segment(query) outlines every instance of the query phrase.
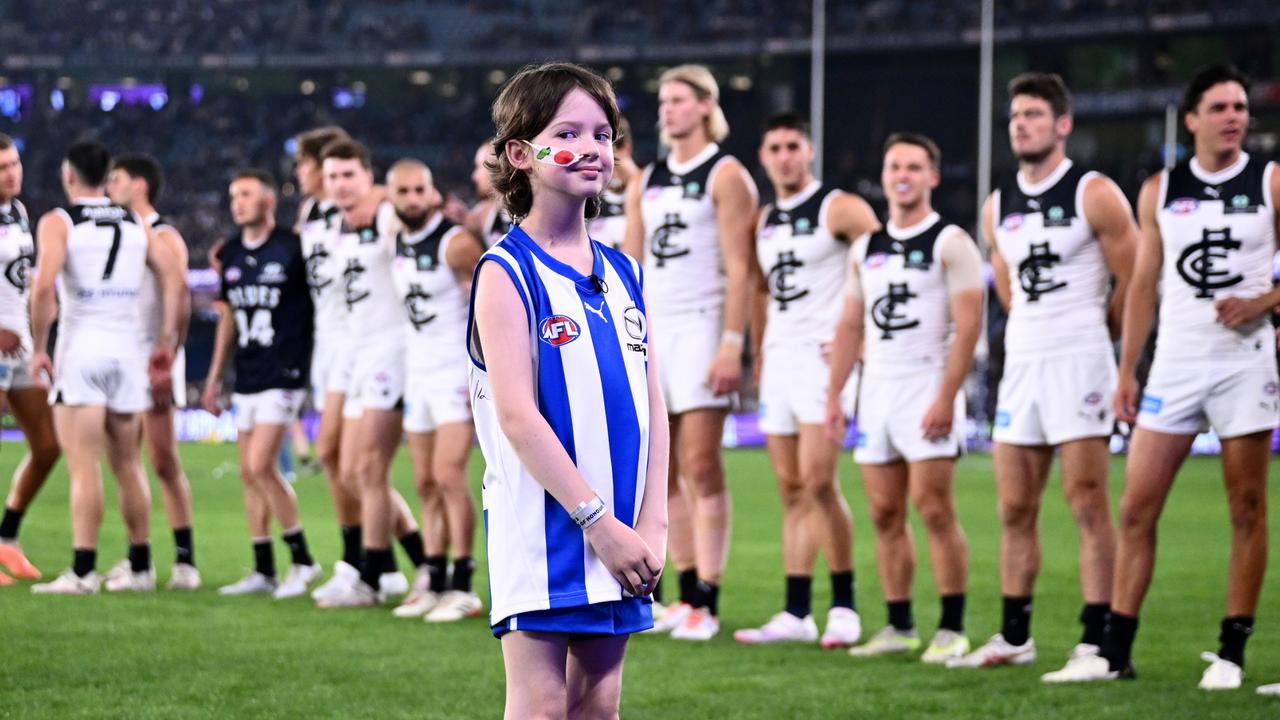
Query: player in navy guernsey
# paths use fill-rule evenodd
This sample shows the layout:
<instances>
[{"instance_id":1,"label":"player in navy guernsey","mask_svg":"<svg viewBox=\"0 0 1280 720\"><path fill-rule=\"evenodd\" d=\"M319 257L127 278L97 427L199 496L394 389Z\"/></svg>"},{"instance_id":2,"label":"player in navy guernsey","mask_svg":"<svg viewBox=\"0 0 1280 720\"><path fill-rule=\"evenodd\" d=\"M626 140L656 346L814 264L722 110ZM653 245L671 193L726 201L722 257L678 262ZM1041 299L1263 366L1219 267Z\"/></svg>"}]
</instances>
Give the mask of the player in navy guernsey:
<instances>
[{"instance_id":1,"label":"player in navy guernsey","mask_svg":"<svg viewBox=\"0 0 1280 720\"><path fill-rule=\"evenodd\" d=\"M967 542L957 519L953 490L955 463L963 448L966 413L962 388L981 329L983 290L980 253L969 234L932 211L931 194L939 182L940 151L932 140L919 134L897 133L886 140L881 181L890 208L886 228L855 239L849 257L849 273L843 307L831 353L826 415L831 441L844 440L845 414L840 392L861 354L865 357L859 386L855 459L860 468L875 530L877 563L888 612L888 626L849 652L859 657L914 651L921 644L912 613L912 579L915 567L915 550L906 519L909 501L916 506L925 529L935 585L941 597L941 615L938 630L920 660L937 664L962 656L970 650L963 623L968 564Z\"/></svg>"},{"instance_id":2,"label":"player in navy guernsey","mask_svg":"<svg viewBox=\"0 0 1280 720\"><path fill-rule=\"evenodd\" d=\"M395 234L395 258L391 268L396 291L403 304L406 366L404 424L421 504L427 573L417 579L412 591L395 611L397 617L424 617L429 622L455 621L481 614L482 602L471 586L474 567L472 553L477 514L467 480L467 468L474 437L466 369L465 337L467 300L476 263L485 250L481 241L443 216L440 193L433 184L430 170L418 160L402 159L387 172L387 187L400 227ZM452 573L446 564L450 550L453 556Z\"/></svg>"},{"instance_id":3,"label":"player in navy guernsey","mask_svg":"<svg viewBox=\"0 0 1280 720\"><path fill-rule=\"evenodd\" d=\"M173 533L176 556L167 588L177 590L195 590L201 582L195 563L192 529L193 510L191 489L181 464L174 423L175 407L186 406L185 359L182 349L187 333L188 319L183 317L179 330L178 352L175 359L171 394L153 393L153 405L142 416L143 437L153 469L160 483L164 499L163 505ZM108 178L108 194L115 203L129 208L153 227L157 239L166 245L185 270L188 264L187 246L180 233L157 212L154 205L162 187L161 168L155 159L146 154L126 154L115 157ZM141 299L143 316L149 341L153 341L159 330L162 316L158 279L148 272ZM108 586L122 582L129 571L128 561L124 560L105 575Z\"/></svg>"},{"instance_id":4,"label":"player in navy guernsey","mask_svg":"<svg viewBox=\"0 0 1280 720\"><path fill-rule=\"evenodd\" d=\"M1132 677L1131 651L1141 606L1154 572L1157 522L1177 472L1198 433L1212 428L1222 441L1222 467L1232 534L1225 616L1221 623L1219 652L1201 655L1210 663L1199 684L1203 689L1233 689L1242 686L1245 643L1252 631L1267 555L1266 495L1270 441L1280 415L1275 344L1269 316L1280 301L1280 287L1274 286L1271 269L1280 204L1280 174L1275 163L1249 156L1242 148L1249 125L1248 82L1233 66L1217 65L1200 70L1187 85L1181 109L1184 125L1193 138L1195 153L1189 160L1146 180L1137 201L1141 238L1125 311L1115 410L1120 420L1135 424L1125 470L1110 618L1101 653L1065 670L1054 679L1070 681ZM1140 402L1135 368L1159 304L1159 322L1155 354Z\"/></svg>"},{"instance_id":5,"label":"player in navy guernsey","mask_svg":"<svg viewBox=\"0 0 1280 720\"><path fill-rule=\"evenodd\" d=\"M3 272L0 282L0 403L7 407L22 431L28 448L27 455L19 462L11 483L0 525L0 565L19 579L37 579L41 574L26 557L18 541L20 526L25 512L47 479L60 454L44 380L30 373L29 362L32 344L28 311L28 290L35 258L35 245L27 209L18 198L22 188L23 168L18 149L11 138L0 133L0 268ZM0 586L11 584L12 578L0 571Z\"/></svg>"},{"instance_id":6,"label":"player in navy guernsey","mask_svg":"<svg viewBox=\"0 0 1280 720\"><path fill-rule=\"evenodd\" d=\"M827 648L852 646L859 638L862 626L855 610L852 556L853 532L851 512L838 486L837 464L841 445L827 438L824 426L829 369L826 360L838 321L850 242L881 225L868 204L858 196L825 185L812 176L813 149L807 121L794 113L783 113L767 121L758 156L772 182L776 200L763 208L756 235L755 287L751 338L759 375L760 421L783 503L783 560L786 573L785 609L759 628L736 631L734 638L743 643L820 640L812 612L812 569L820 548L825 555L832 583L832 603L820 643Z\"/></svg>"},{"instance_id":7,"label":"player in navy guernsey","mask_svg":"<svg viewBox=\"0 0 1280 720\"><path fill-rule=\"evenodd\" d=\"M648 338L644 278L638 262L589 238L585 224L613 170L612 141L619 113L609 82L576 65L553 63L523 70L506 85L493 106L499 154L492 166L494 185L520 223L481 259L474 282L469 326L470 384L478 436L487 465L484 486L493 632L501 638L506 674L506 717L618 717L627 635L653 626L648 596L661 572L666 539L667 418L657 379L657 362Z\"/></svg>"},{"instance_id":8,"label":"player in navy guernsey","mask_svg":"<svg viewBox=\"0 0 1280 720\"><path fill-rule=\"evenodd\" d=\"M223 370L233 360L235 378L232 405L237 427L240 467L248 525L255 559L254 571L239 582L220 588L221 595L272 593L279 599L301 595L322 572L308 551L296 497L277 467L277 459L290 427L297 418L306 392L312 344L312 305L300 240L294 232L275 226L275 184L269 173L248 169L239 173L229 186L231 213L239 232L225 242L217 252L216 265L222 285L215 345L202 399L205 409L218 416L223 410L218 403ZM284 581L278 583L271 541L271 519L275 517L293 561Z\"/></svg>"},{"instance_id":9,"label":"player in navy guernsey","mask_svg":"<svg viewBox=\"0 0 1280 720\"><path fill-rule=\"evenodd\" d=\"M969 655L948 665L972 668L1030 664L1037 656L1030 630L1032 594L1040 562L1038 516L1055 449L1060 448L1063 489L1079 528L1083 634L1068 660L1098 653L1109 608L1115 539L1108 496L1109 444L1114 422L1111 406L1116 374L1112 338L1116 335L1139 234L1128 202L1111 179L1073 164L1064 151L1073 123L1068 92L1058 75L1027 72L1010 82L1009 140L1019 166L986 201L981 222L990 248L997 294L1010 316L1004 333L1005 357L994 426L994 456L1002 531L1000 557L1003 615L1001 631Z\"/></svg>"},{"instance_id":10,"label":"player in navy guernsey","mask_svg":"<svg viewBox=\"0 0 1280 720\"><path fill-rule=\"evenodd\" d=\"M681 65L665 71L659 78L659 121L662 138L672 149L664 159L647 167L640 178L628 187L626 251L644 262L649 285L650 310L668 361L662 364L662 385L671 424L673 466L670 475L671 558L680 577L680 600L656 622L656 630L684 640L707 641L719 632L719 589L728 555L732 508L724 470L721 441L728 409L741 384L744 332L749 306L752 235L757 206L757 188L742 164L719 146L730 130L719 103L719 87L709 69L699 65Z\"/></svg>"},{"instance_id":11,"label":"player in navy guernsey","mask_svg":"<svg viewBox=\"0 0 1280 720\"><path fill-rule=\"evenodd\" d=\"M103 189L110 163L109 152L97 141L80 141L69 147L62 168L62 183L69 205L46 212L37 228L38 260L31 296L32 374L50 377L55 427L66 456L71 483L73 566L52 582L33 586L34 593L94 594L102 583L95 570L98 536L103 514L103 497L99 464L105 455L120 487L120 503L129 541L129 572L108 590L149 591L156 587L149 546L150 494L140 454L141 414L154 402L153 394L169 394L171 369L181 322L190 312L184 270L170 249L158 240L148 224L127 208L111 204ZM153 340L148 338L138 303L148 267L158 275L162 308L161 323ZM48 343L55 316L58 322L56 361L48 356Z\"/></svg>"}]
</instances>

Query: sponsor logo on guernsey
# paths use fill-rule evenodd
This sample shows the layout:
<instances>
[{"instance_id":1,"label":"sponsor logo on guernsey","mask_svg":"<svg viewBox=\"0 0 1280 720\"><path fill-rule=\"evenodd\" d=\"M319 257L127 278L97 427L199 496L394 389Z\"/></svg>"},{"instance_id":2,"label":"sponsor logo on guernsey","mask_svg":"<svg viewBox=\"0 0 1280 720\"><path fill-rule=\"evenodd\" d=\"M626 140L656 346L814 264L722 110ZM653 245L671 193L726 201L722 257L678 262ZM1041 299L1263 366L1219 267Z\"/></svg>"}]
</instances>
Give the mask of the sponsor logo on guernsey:
<instances>
[{"instance_id":1,"label":"sponsor logo on guernsey","mask_svg":"<svg viewBox=\"0 0 1280 720\"><path fill-rule=\"evenodd\" d=\"M1277 383L1273 381L1270 381L1265 384L1263 389L1265 394L1273 396L1277 394L1278 388Z\"/></svg>"},{"instance_id":2,"label":"sponsor logo on guernsey","mask_svg":"<svg viewBox=\"0 0 1280 720\"><path fill-rule=\"evenodd\" d=\"M242 276L242 272L239 267L234 265L227 268L225 272L225 278L228 283L236 283Z\"/></svg>"},{"instance_id":3,"label":"sponsor logo on guernsey","mask_svg":"<svg viewBox=\"0 0 1280 720\"><path fill-rule=\"evenodd\" d=\"M1007 231L1015 231L1019 229L1023 226L1025 218L1022 213L1011 213L1002 220L1001 227Z\"/></svg>"},{"instance_id":4,"label":"sponsor logo on guernsey","mask_svg":"<svg viewBox=\"0 0 1280 720\"><path fill-rule=\"evenodd\" d=\"M1102 392L1094 391L1087 394L1084 398L1084 403L1087 405L1098 405L1102 400Z\"/></svg>"},{"instance_id":5,"label":"sponsor logo on guernsey","mask_svg":"<svg viewBox=\"0 0 1280 720\"><path fill-rule=\"evenodd\" d=\"M1175 199L1169 203L1169 208L1170 212L1180 215L1192 213L1198 209L1199 201L1195 198L1185 197Z\"/></svg>"},{"instance_id":6,"label":"sponsor logo on guernsey","mask_svg":"<svg viewBox=\"0 0 1280 720\"><path fill-rule=\"evenodd\" d=\"M1244 194L1237 194L1231 198L1229 203L1224 203L1224 214L1233 214L1256 213L1258 209L1256 205L1251 205L1248 196Z\"/></svg>"},{"instance_id":7,"label":"sponsor logo on guernsey","mask_svg":"<svg viewBox=\"0 0 1280 720\"><path fill-rule=\"evenodd\" d=\"M1161 410L1163 406L1163 399L1158 397L1147 394L1143 396L1140 406L1140 412L1151 414L1158 414Z\"/></svg>"},{"instance_id":8,"label":"sponsor logo on guernsey","mask_svg":"<svg viewBox=\"0 0 1280 720\"><path fill-rule=\"evenodd\" d=\"M272 261L265 264L262 269L259 276L259 282L267 284L275 284L285 282L285 276L284 269L281 263Z\"/></svg>"},{"instance_id":9,"label":"sponsor logo on guernsey","mask_svg":"<svg viewBox=\"0 0 1280 720\"><path fill-rule=\"evenodd\" d=\"M1011 423L1011 413L1006 410L997 410L994 420L995 427L1000 428L1009 427Z\"/></svg>"},{"instance_id":10,"label":"sponsor logo on guernsey","mask_svg":"<svg viewBox=\"0 0 1280 720\"><path fill-rule=\"evenodd\" d=\"M566 344L578 338L580 334L579 326L572 318L562 315L551 315L541 320L539 327L539 335L541 340L550 345L558 347Z\"/></svg>"},{"instance_id":11,"label":"sponsor logo on guernsey","mask_svg":"<svg viewBox=\"0 0 1280 720\"><path fill-rule=\"evenodd\" d=\"M647 324L644 314L635 306L630 306L624 310L623 316L625 329L630 337L637 340L641 340L645 338L647 330Z\"/></svg>"},{"instance_id":12,"label":"sponsor logo on guernsey","mask_svg":"<svg viewBox=\"0 0 1280 720\"><path fill-rule=\"evenodd\" d=\"M886 253L874 253L866 257L865 266L870 269L878 268L886 264L890 256Z\"/></svg>"}]
</instances>

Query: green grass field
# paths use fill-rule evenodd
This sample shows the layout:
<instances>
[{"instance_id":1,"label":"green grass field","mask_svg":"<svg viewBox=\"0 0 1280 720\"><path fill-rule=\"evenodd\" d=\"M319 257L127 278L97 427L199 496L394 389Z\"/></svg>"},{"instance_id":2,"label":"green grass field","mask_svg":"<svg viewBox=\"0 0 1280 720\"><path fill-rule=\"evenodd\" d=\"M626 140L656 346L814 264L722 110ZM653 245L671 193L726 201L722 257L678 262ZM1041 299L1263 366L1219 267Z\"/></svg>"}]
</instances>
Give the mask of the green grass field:
<instances>
[{"instance_id":1,"label":"green grass field","mask_svg":"<svg viewBox=\"0 0 1280 720\"><path fill-rule=\"evenodd\" d=\"M1037 676L1059 666L1077 637L1076 536L1056 481L1051 487L1043 522L1045 554L1033 628L1042 659L1031 668L963 672L927 667L909 658L863 661L812 647L741 647L732 642L732 629L760 623L781 607L780 514L770 468L762 451L727 452L735 512L732 553L722 595L723 630L711 644L689 645L658 637L635 637L628 656L622 716L657 718L911 718L1076 717L1087 718L1280 718L1280 700L1253 694L1259 682L1280 681L1279 576L1268 578L1256 636L1251 642L1246 690L1212 695L1198 690L1201 650L1215 650L1229 542L1226 511L1215 459L1193 459L1182 474L1162 525L1161 559L1135 650L1139 681L1082 687L1044 687ZM22 586L0 590L0 718L330 718L498 718L504 694L500 648L482 619L443 627L392 618L388 610L319 612L305 600L277 602L261 598L219 599L214 588L240 577L251 562L235 473L215 477L214 467L234 461L231 446L184 445L183 454L195 494L197 558L207 586L197 593L71 598L33 596ZM996 568L997 531L990 457L970 455L959 467L958 502L973 554L967 626L976 645L999 628L999 598ZM49 575L70 563L66 478L60 469L27 515L22 537L30 558ZM872 633L886 621L874 570L870 524L857 475L846 456L841 474L855 515L858 598L865 628ZM338 553L338 536L322 477L305 477L296 484L312 546L327 567ZM921 559L917 580L917 620L927 635L939 612L926 560ZM100 570L119 560L125 546L118 513L109 510L103 533ZM153 537L160 578L166 580L173 545L162 513L156 510ZM12 444L0 453L0 477L7 477L21 454ZM402 453L396 468L397 485L412 498L407 460ZM822 569L815 579L815 607L825 607L829 587ZM277 561L286 563L286 550L278 544Z\"/></svg>"}]
</instances>

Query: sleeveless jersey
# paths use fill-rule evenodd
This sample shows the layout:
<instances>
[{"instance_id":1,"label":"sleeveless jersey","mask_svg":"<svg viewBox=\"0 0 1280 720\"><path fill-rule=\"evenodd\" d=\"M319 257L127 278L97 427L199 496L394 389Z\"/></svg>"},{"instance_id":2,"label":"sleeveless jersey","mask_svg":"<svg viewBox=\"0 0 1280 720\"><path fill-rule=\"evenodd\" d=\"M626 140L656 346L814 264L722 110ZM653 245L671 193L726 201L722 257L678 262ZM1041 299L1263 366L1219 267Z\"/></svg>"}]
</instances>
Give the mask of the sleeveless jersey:
<instances>
[{"instance_id":1,"label":"sleeveless jersey","mask_svg":"<svg viewBox=\"0 0 1280 720\"><path fill-rule=\"evenodd\" d=\"M1008 265L1013 296L1005 336L1006 354L1011 357L1081 351L1109 350L1111 343L1106 318L1111 277L1102 250L1085 216L1083 202L1085 185L1098 174L1074 167L1071 160L1065 159L1040 184L1028 185L1020 174L1011 177L992 194L992 214L997 247Z\"/></svg>"},{"instance_id":2,"label":"sleeveless jersey","mask_svg":"<svg viewBox=\"0 0 1280 720\"><path fill-rule=\"evenodd\" d=\"M1193 159L1161 174L1156 217L1163 246L1162 289L1156 352L1156 362L1249 363L1262 356L1271 357L1274 344L1268 313L1234 330L1217 323L1214 301L1228 297L1254 297L1272 289L1271 263L1275 248L1275 211L1269 185L1276 164L1253 158L1242 152L1236 164L1218 173L1208 173Z\"/></svg>"},{"instance_id":3,"label":"sleeveless jersey","mask_svg":"<svg viewBox=\"0 0 1280 720\"><path fill-rule=\"evenodd\" d=\"M161 291L158 278L151 269L147 268L144 276L144 280L140 295L140 305L144 326L144 336L148 345L153 345L159 337L163 323L163 312ZM164 229L173 229L172 225L158 213L153 213L144 220L151 225L153 230L158 232Z\"/></svg>"},{"instance_id":4,"label":"sleeveless jersey","mask_svg":"<svg viewBox=\"0 0 1280 720\"><path fill-rule=\"evenodd\" d=\"M832 340L839 317L841 293L845 277L845 264L849 249L850 238L832 235L828 228L827 213L831 200L842 194L840 190L829 188L814 180L798 194L765 207L762 212L763 219L757 233L756 254L770 298L763 341L765 349L800 343L825 343Z\"/></svg>"},{"instance_id":5,"label":"sleeveless jersey","mask_svg":"<svg viewBox=\"0 0 1280 720\"><path fill-rule=\"evenodd\" d=\"M25 207L18 199L13 199L7 207L0 206L0 265L3 269L4 277L0 281L0 327L15 333L22 339L24 348L31 349L30 326L28 312L28 295L30 274L35 262L35 248L28 215Z\"/></svg>"},{"instance_id":6,"label":"sleeveless jersey","mask_svg":"<svg viewBox=\"0 0 1280 720\"><path fill-rule=\"evenodd\" d=\"M306 261L307 277L315 310L314 322L317 344L330 344L341 341L346 329L347 312L340 266L337 256L337 242L341 219L340 210L329 201L319 201L310 197L302 209L299 231L303 251Z\"/></svg>"},{"instance_id":7,"label":"sleeveless jersey","mask_svg":"<svg viewBox=\"0 0 1280 720\"><path fill-rule=\"evenodd\" d=\"M222 273L221 297L231 307L237 330L237 346L234 353L235 393L250 394L276 389L302 389L309 378L312 347L313 307L307 280L307 270L299 237L290 230L276 227L262 244L254 248L247 247L239 234L229 239L218 252Z\"/></svg>"},{"instance_id":8,"label":"sleeveless jersey","mask_svg":"<svg viewBox=\"0 0 1280 720\"><path fill-rule=\"evenodd\" d=\"M591 238L615 249L621 250L624 239L626 226L625 209L625 191L616 193L606 189L600 197L601 202L599 214L589 222L589 233Z\"/></svg>"},{"instance_id":9,"label":"sleeveless jersey","mask_svg":"<svg viewBox=\"0 0 1280 720\"><path fill-rule=\"evenodd\" d=\"M865 365L867 372L883 375L908 375L927 369L941 368L945 364L951 325L949 297L940 256L940 238L944 233L964 231L944 220L935 212L911 228L899 228L890 221L883 230L863 236L854 244L853 255L859 263L864 299Z\"/></svg>"},{"instance_id":10,"label":"sleeveless jersey","mask_svg":"<svg viewBox=\"0 0 1280 720\"><path fill-rule=\"evenodd\" d=\"M466 319L468 300L446 260L448 244L463 230L437 212L424 228L411 235L401 232L396 235L396 256L392 268L395 287L407 315L407 369L410 374L418 374L444 368L456 368L465 363Z\"/></svg>"},{"instance_id":11,"label":"sleeveless jersey","mask_svg":"<svg viewBox=\"0 0 1280 720\"><path fill-rule=\"evenodd\" d=\"M723 306L725 289L725 275L719 242L717 220L709 185L716 171L730 157L714 143L686 163L677 163L669 155L666 160L647 166L641 179L643 190L641 206L643 220L648 236L645 245L645 267L649 277L649 291L654 317L711 310L718 313Z\"/></svg>"},{"instance_id":12,"label":"sleeveless jersey","mask_svg":"<svg viewBox=\"0 0 1280 720\"><path fill-rule=\"evenodd\" d=\"M392 226L396 224L394 210L390 203L384 202L378 209L372 225L353 229L343 224L339 241L339 255L345 301L348 311L347 337L366 341L399 343L403 341L404 310L393 281L391 267L395 252L395 237Z\"/></svg>"},{"instance_id":13,"label":"sleeveless jersey","mask_svg":"<svg viewBox=\"0 0 1280 720\"><path fill-rule=\"evenodd\" d=\"M593 276L604 280L600 285L550 256L517 226L482 258L477 268L490 261L505 270L524 302L533 357L534 387L538 408L582 476L620 522L634 527L644 493L648 460L647 324L642 290L643 276L636 260L593 241ZM467 331L471 356L470 385L478 438L486 461L483 490L492 603L491 623L530 610L568 607L619 600L623 590L595 554L568 513L529 473L500 429L471 308Z\"/></svg>"},{"instance_id":14,"label":"sleeveless jersey","mask_svg":"<svg viewBox=\"0 0 1280 720\"><path fill-rule=\"evenodd\" d=\"M60 302L58 352L80 352L112 356L134 356L148 352L140 305L140 296L146 273L147 236L135 214L103 198L81 199L59 210L68 222L67 256L60 278L59 296Z\"/></svg>"}]
</instances>

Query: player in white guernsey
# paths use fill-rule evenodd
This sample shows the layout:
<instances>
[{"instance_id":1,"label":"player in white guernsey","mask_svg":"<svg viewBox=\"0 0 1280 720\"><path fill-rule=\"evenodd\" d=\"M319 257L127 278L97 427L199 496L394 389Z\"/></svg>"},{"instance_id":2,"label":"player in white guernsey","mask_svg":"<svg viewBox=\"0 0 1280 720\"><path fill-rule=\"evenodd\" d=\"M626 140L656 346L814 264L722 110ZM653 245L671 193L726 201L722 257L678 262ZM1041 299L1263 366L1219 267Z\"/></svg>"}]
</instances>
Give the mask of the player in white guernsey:
<instances>
[{"instance_id":1,"label":"player in white guernsey","mask_svg":"<svg viewBox=\"0 0 1280 720\"><path fill-rule=\"evenodd\" d=\"M613 169L612 142L619 114L609 82L574 64L552 63L521 71L504 87L493 107L499 154L492 167L494 183L519 224L481 259L473 290L470 327L471 391L478 435L486 463L484 489L493 631L501 640L507 679L506 718L588 716L618 717L623 661L628 634L653 626L649 595L661 572L666 522L667 423L647 321L640 263L589 238L584 217L592 215Z\"/></svg>"},{"instance_id":2,"label":"player in white guernsey","mask_svg":"<svg viewBox=\"0 0 1280 720\"><path fill-rule=\"evenodd\" d=\"M487 248L497 243L505 236L511 225L511 218L501 199L494 192L486 164L494 156L493 139L489 138L480 145L473 158L473 171L471 178L478 202L472 207L467 216L465 225L469 232L484 242Z\"/></svg>"},{"instance_id":3,"label":"player in white guernsey","mask_svg":"<svg viewBox=\"0 0 1280 720\"><path fill-rule=\"evenodd\" d=\"M773 185L776 201L762 209L756 236L755 290L752 317L753 355L760 366L760 421L783 504L783 561L786 574L785 608L760 628L736 631L735 640L750 644L786 641L814 642L820 640L812 612L812 569L820 548L826 557L832 583L832 603L820 644L825 648L848 647L858 641L862 627L855 606L852 557L853 529L851 513L839 486L836 466L842 446L827 437L824 426L829 369L826 362L839 314L850 242L881 226L870 206L858 196L825 185L811 174L814 152L807 121L793 112L768 119L758 155Z\"/></svg>"},{"instance_id":4,"label":"player in white guernsey","mask_svg":"<svg viewBox=\"0 0 1280 720\"><path fill-rule=\"evenodd\" d=\"M718 104L719 88L707 67L684 64L666 71L659 79L659 121L663 141L671 147L666 159L649 166L628 191L626 252L644 260L659 340L668 353L662 367L662 386L670 418L672 442L669 496L673 562L680 577L681 598L660 620L655 628L685 640L708 640L719 631L718 602L721 578L728 555L731 509L720 445L730 400L741 384L744 332L748 311L752 241L757 204L756 186L744 166L717 145L728 135L728 125Z\"/></svg>"},{"instance_id":5,"label":"player in white guernsey","mask_svg":"<svg viewBox=\"0 0 1280 720\"><path fill-rule=\"evenodd\" d=\"M56 431L65 451L71 484L72 535L74 554L72 567L52 582L33 586L35 593L96 594L102 582L95 570L97 541L103 513L103 493L99 463L104 455L120 487L120 500L129 541L130 580L112 590L154 590L149 543L150 496L140 456L140 414L150 408L149 385L157 393L170 393L169 374L179 334L179 318L190 312L184 273L177 257L131 210L111 204L102 191L111 158L105 147L95 141L80 141L70 146L62 167L62 184L70 205L45 213L37 227L38 260L31 298L33 348L31 373L51 378ZM159 276L163 311L161 331L153 347L147 347L138 297L149 267ZM57 362L46 353L53 320L58 319Z\"/></svg>"},{"instance_id":6,"label":"player in white guernsey","mask_svg":"<svg viewBox=\"0 0 1280 720\"><path fill-rule=\"evenodd\" d=\"M940 152L933 140L919 134L897 133L886 140L882 183L889 207L888 227L857 239L851 248L847 289L833 347L827 397L827 425L833 442L845 437L845 414L840 391L860 355L864 357L858 401L855 461L859 464L875 530L877 565L888 609L889 625L850 653L861 657L916 650L921 644L912 616L911 597L916 553L907 522L908 498L915 505L926 532L933 574L942 604L939 628L920 660L937 664L966 654L970 646L962 628L967 576L967 543L956 516L953 493L955 463L963 448L966 413L962 389L982 326L983 283L980 250L965 231L939 217L931 206L931 192L939 183Z\"/></svg>"},{"instance_id":7,"label":"player in white guernsey","mask_svg":"<svg viewBox=\"0 0 1280 720\"><path fill-rule=\"evenodd\" d=\"M474 435L467 383L465 345L466 311L472 272L485 249L481 241L443 216L441 196L432 182L431 171L420 161L404 158L391 167L386 177L389 195L400 226L395 235L396 256L392 266L393 281L408 322L402 327L406 337L406 374L404 426L422 508L427 574L418 578L413 589L394 613L399 617L423 617L430 622L454 621L479 615L483 607L471 584L475 564L472 555L476 511L467 480L467 467ZM447 554L452 549L453 571L448 573Z\"/></svg>"},{"instance_id":8,"label":"player in white guernsey","mask_svg":"<svg viewBox=\"0 0 1280 720\"><path fill-rule=\"evenodd\" d=\"M153 470L160 482L165 511L174 537L176 557L167 587L174 590L194 590L200 587L200 575L196 568L192 532L192 493L179 456L174 421L175 407L186 406L184 345L189 318L179 318L179 341L173 369L172 394L168 397L153 393L156 402L142 415L142 432ZM159 215L154 206L162 186L161 168L155 159L146 154L126 154L114 158L108 177L107 192L113 203L128 208L150 225L157 239L166 245L185 271L188 264L187 246L180 233ZM162 311L158 280L153 272L147 271L140 298L146 342L153 345L161 329ZM107 585L123 582L130 569L126 559L106 574Z\"/></svg>"},{"instance_id":9,"label":"player in white guernsey","mask_svg":"<svg viewBox=\"0 0 1280 720\"><path fill-rule=\"evenodd\" d=\"M31 374L29 364L32 345L28 312L28 290L35 257L35 245L26 208L17 197L22 187L23 167L17 147L8 135L0 134L0 265L4 276L0 279L0 403L6 405L23 433L29 450L15 470L0 522L0 563L13 577L0 572L0 586L12 584L13 579L38 579L41 573L26 557L18 541L21 521L25 512L47 479L60 454L44 381Z\"/></svg>"},{"instance_id":10,"label":"player in white guernsey","mask_svg":"<svg viewBox=\"0 0 1280 720\"><path fill-rule=\"evenodd\" d=\"M1203 689L1233 689L1242 686L1245 641L1252 631L1267 556L1266 493L1271 436L1279 417L1275 340L1268 317L1280 300L1271 272L1280 202L1280 174L1275 163L1252 157L1241 149L1249 126L1248 81L1233 67L1218 64L1199 71L1188 84L1180 110L1196 150L1189 160L1145 180L1137 202L1141 238L1125 309L1115 410L1120 420L1136 424L1129 448L1121 506L1110 619L1100 656L1086 658L1048 680L1101 680L1133 676L1131 650L1141 605L1153 577L1158 519L1179 468L1198 433L1212 428L1221 439L1223 474L1232 534L1225 616L1221 624L1219 652L1202 654L1210 663L1199 684ZM1159 303L1156 353L1140 403L1135 368Z\"/></svg>"},{"instance_id":11,"label":"player in white guernsey","mask_svg":"<svg viewBox=\"0 0 1280 720\"><path fill-rule=\"evenodd\" d=\"M1107 490L1110 460L1109 441L1115 420L1110 407L1116 373L1111 334L1116 334L1139 234L1128 201L1110 178L1075 166L1064 151L1073 123L1069 93L1058 75L1028 72L1010 81L1009 139L1020 168L988 198L982 216L999 298L1010 316L1005 331L1005 359L994 426L994 459L1002 530L1000 556L1002 603L1002 630L974 652L948 666L973 668L1032 664L1037 654L1030 632L1032 594L1040 563L1038 517L1055 449L1060 448L1063 489L1079 529L1083 635L1069 657L1098 653L1109 609L1115 539ZM1108 297L1114 275L1115 289Z\"/></svg>"},{"instance_id":12,"label":"player in white guernsey","mask_svg":"<svg viewBox=\"0 0 1280 720\"><path fill-rule=\"evenodd\" d=\"M305 256L314 309L314 343L311 368L311 395L313 406L321 413L316 438L316 453L326 478L342 538L342 558L334 563L334 579L313 591L312 597L318 599L337 586L348 582L357 576L361 555L361 526L359 496L354 477L344 477L341 452L344 424L343 411L353 351L346 337L347 307L337 252L337 243L341 222L341 211L325 191L321 157L324 147L335 141L350 139L340 127L326 126L305 132L296 137L295 175L299 188L307 197L298 210L297 229Z\"/></svg>"},{"instance_id":13,"label":"player in white guernsey","mask_svg":"<svg viewBox=\"0 0 1280 720\"><path fill-rule=\"evenodd\" d=\"M396 570L390 542L393 532L421 575L426 573L425 553L421 535L408 505L390 485L390 464L402 436L405 389L405 314L392 278L397 220L391 203L380 203L370 218L365 212L366 201L374 191L371 163L367 148L349 139L331 142L321 151L326 191L341 211L342 222L337 242L337 257L345 303L348 310L345 343L356 349L343 408L345 423L340 454L344 477L353 478L361 509L362 557L358 575L339 584L316 600L321 607L350 607L376 605L387 595L407 592L408 584Z\"/></svg>"},{"instance_id":14,"label":"player in white guernsey","mask_svg":"<svg viewBox=\"0 0 1280 720\"><path fill-rule=\"evenodd\" d=\"M608 187L601 195L601 205L599 214L588 223L589 233L593 239L619 250L623 247L626 228L625 208L627 189L632 182L638 181L641 171L636 165L632 156L634 146L628 121L622 117L614 143L615 166L613 177Z\"/></svg>"}]
</instances>

